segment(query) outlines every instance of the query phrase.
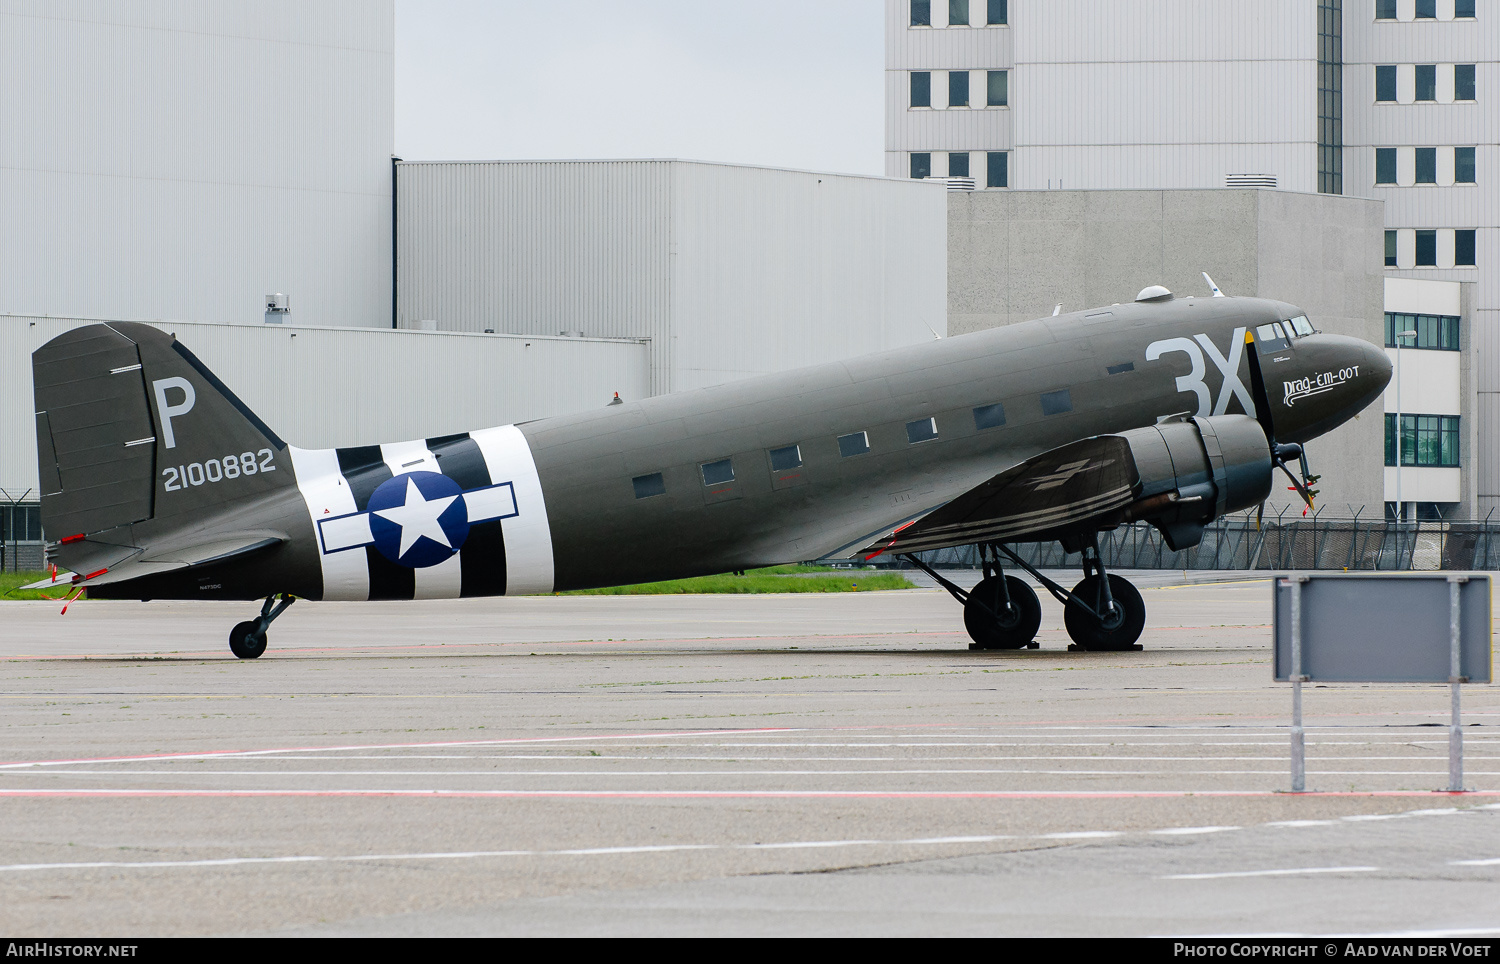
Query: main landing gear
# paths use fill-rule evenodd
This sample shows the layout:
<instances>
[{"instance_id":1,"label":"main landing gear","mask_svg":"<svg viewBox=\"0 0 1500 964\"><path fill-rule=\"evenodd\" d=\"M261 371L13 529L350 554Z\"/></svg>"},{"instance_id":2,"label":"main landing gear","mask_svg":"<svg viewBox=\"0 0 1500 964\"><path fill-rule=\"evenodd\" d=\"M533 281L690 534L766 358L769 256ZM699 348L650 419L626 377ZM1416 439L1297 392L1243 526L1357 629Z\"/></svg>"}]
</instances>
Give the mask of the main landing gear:
<instances>
[{"instance_id":1,"label":"main landing gear","mask_svg":"<svg viewBox=\"0 0 1500 964\"><path fill-rule=\"evenodd\" d=\"M1036 578L1064 607L1064 625L1073 642L1070 651L1122 651L1142 649L1136 642L1144 628L1145 608L1141 594L1124 578L1106 573L1098 552L1097 536L1091 535L1086 543L1064 547L1082 553L1083 579L1069 592L1045 576L1002 544L979 544L983 579L967 593L909 553L901 556L930 575L963 605L965 626L972 640L971 650L1036 648L1035 636L1040 624L1041 610L1037 594L1021 579L1002 573L1001 553Z\"/></svg>"},{"instance_id":2,"label":"main landing gear","mask_svg":"<svg viewBox=\"0 0 1500 964\"><path fill-rule=\"evenodd\" d=\"M289 607L295 600L290 594L282 594L278 604L276 595L267 597L257 618L239 623L232 629L229 638L230 649L235 656L241 659L254 659L262 655L267 646L267 629L271 623Z\"/></svg>"}]
</instances>

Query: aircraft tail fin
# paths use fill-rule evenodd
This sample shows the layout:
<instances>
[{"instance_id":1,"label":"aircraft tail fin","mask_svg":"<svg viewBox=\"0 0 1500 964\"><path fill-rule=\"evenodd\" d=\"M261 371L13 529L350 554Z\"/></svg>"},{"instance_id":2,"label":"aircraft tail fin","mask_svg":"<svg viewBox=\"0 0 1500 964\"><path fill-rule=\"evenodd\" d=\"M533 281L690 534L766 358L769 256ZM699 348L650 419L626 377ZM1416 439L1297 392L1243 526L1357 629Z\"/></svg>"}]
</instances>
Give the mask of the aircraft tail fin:
<instances>
[{"instance_id":1,"label":"aircraft tail fin","mask_svg":"<svg viewBox=\"0 0 1500 964\"><path fill-rule=\"evenodd\" d=\"M160 520L152 529L180 528L229 504L296 484L281 439L174 337L147 324L117 322L85 326L60 335L32 353L43 530L64 563L139 553L140 538L129 527Z\"/></svg>"}]
</instances>

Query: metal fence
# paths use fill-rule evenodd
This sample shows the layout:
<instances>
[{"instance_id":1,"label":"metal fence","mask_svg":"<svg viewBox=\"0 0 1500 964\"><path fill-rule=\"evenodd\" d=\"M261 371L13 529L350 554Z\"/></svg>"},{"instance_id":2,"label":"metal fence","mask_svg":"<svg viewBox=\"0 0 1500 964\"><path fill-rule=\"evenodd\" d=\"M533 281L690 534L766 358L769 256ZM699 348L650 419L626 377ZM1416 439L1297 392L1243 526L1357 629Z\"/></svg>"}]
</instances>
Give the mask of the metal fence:
<instances>
[{"instance_id":1,"label":"metal fence","mask_svg":"<svg viewBox=\"0 0 1500 964\"><path fill-rule=\"evenodd\" d=\"M41 570L43 563L43 547L39 503L19 501L0 489L0 571Z\"/></svg>"},{"instance_id":2,"label":"metal fence","mask_svg":"<svg viewBox=\"0 0 1500 964\"><path fill-rule=\"evenodd\" d=\"M1106 567L1126 569L1242 570L1500 570L1500 522L1406 522L1308 517L1289 521L1264 520L1258 529L1253 515L1222 518L1206 528L1199 546L1175 552L1168 548L1157 530L1144 522L1101 533L1099 547ZM1081 560L1078 554L1065 554L1058 543L1015 545L1016 553L1037 568L1076 568ZM936 568L976 568L979 563L976 546L968 546L918 553L924 562Z\"/></svg>"}]
</instances>

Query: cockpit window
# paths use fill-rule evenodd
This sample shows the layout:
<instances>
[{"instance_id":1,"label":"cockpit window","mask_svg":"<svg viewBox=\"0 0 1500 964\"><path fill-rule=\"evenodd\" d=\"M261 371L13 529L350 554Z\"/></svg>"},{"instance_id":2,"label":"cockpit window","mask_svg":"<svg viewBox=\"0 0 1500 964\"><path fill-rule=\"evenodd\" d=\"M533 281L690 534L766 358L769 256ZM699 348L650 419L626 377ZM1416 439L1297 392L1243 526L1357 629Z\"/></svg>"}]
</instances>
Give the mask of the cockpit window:
<instances>
[{"instance_id":1,"label":"cockpit window","mask_svg":"<svg viewBox=\"0 0 1500 964\"><path fill-rule=\"evenodd\" d=\"M1291 345L1280 325L1274 323L1256 327L1255 339L1259 350L1262 354L1267 354L1288 349Z\"/></svg>"},{"instance_id":2,"label":"cockpit window","mask_svg":"<svg viewBox=\"0 0 1500 964\"><path fill-rule=\"evenodd\" d=\"M1300 315L1293 318L1285 324L1289 324L1297 336L1308 335L1312 334L1316 331L1305 316Z\"/></svg>"}]
</instances>

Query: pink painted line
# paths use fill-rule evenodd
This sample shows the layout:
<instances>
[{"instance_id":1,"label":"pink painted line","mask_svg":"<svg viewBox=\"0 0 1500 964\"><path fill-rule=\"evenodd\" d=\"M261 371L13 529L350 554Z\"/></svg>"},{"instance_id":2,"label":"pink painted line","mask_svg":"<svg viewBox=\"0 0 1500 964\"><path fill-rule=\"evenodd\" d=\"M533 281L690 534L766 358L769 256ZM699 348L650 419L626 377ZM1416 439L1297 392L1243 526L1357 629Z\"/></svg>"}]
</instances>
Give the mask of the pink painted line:
<instances>
[{"instance_id":1,"label":"pink painted line","mask_svg":"<svg viewBox=\"0 0 1500 964\"><path fill-rule=\"evenodd\" d=\"M174 798L192 797L245 798L284 797L395 797L440 798L706 799L1132 799L1160 799L1194 797L1240 798L1286 796L1282 790L1219 791L1211 790L1153 791L674 791L622 791L508 790L482 791L373 789L359 790L248 790L98 789L75 788L48 790L0 790L0 798L30 797L127 798L151 797ZM1322 791L1302 793L1301 797L1382 798L1451 796L1456 797L1500 797L1500 790L1454 791L1401 790L1397 791Z\"/></svg>"}]
</instances>

